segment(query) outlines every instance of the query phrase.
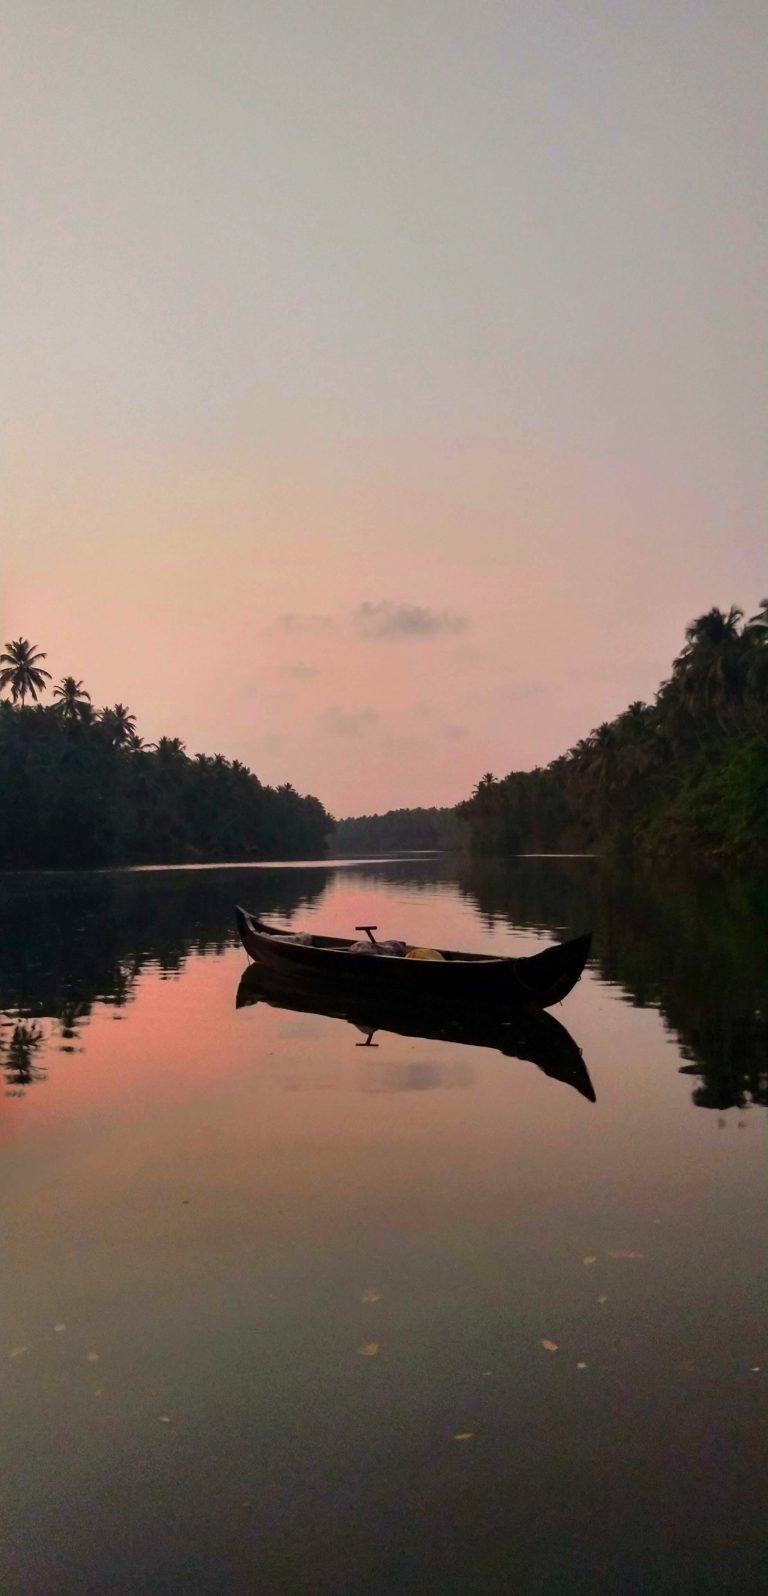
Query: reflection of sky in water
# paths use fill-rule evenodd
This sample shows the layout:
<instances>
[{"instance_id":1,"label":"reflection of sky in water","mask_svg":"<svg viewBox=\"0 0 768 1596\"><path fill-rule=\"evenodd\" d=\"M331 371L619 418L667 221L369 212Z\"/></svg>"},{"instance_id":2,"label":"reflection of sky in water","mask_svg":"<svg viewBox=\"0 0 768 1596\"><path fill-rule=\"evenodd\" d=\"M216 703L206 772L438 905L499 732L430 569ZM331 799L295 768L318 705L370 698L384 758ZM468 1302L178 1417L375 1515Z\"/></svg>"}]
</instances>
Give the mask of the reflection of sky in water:
<instances>
[{"instance_id":1,"label":"reflection of sky in water","mask_svg":"<svg viewBox=\"0 0 768 1596\"><path fill-rule=\"evenodd\" d=\"M738 1016L757 1007L746 967L717 994L697 992L669 901L653 914L658 940L642 958L648 904L627 886L621 927L608 889L507 880L511 932L499 908L489 932L476 917L489 888L453 889L442 864L435 892L422 866L417 891L399 866L388 888L360 871L326 881L315 905L273 875L271 910L343 931L366 918L434 944L532 948L531 918L577 930L594 915L597 961L636 977L649 1001L638 1008L591 973L557 1013L582 1048L598 1097L594 1104L527 1061L492 1049L375 1030L372 1041L348 1021L234 1002L244 956L228 942L232 888L213 873L179 892L171 875L95 894L91 878L70 885L48 928L2 956L10 998L0 1057L8 1086L0 1111L6 1280L1 1307L5 1423L0 1446L8 1530L0 1560L4 1590L84 1590L376 1590L661 1590L671 1568L681 1590L721 1590L725 1565L739 1590L758 1591L766 1349L763 1292L766 1222L762 1116L753 1110L701 1113L671 1028L653 1005L662 998L710 1061L732 1036L752 1069L751 1037ZM39 1080L9 1080L17 1024L42 1034L12 1068L42 1071ZM729 970L746 932L731 911L719 956ZM267 913L250 880L238 895ZM219 953L186 952L186 937ZM664 935L681 945L673 969Z\"/></svg>"},{"instance_id":2,"label":"reflection of sky in water","mask_svg":"<svg viewBox=\"0 0 768 1596\"><path fill-rule=\"evenodd\" d=\"M465 1063L429 1060L413 1060L406 1063L387 1063L369 1072L362 1084L364 1090L390 1093L457 1089L472 1086L475 1078L473 1069Z\"/></svg>"}]
</instances>

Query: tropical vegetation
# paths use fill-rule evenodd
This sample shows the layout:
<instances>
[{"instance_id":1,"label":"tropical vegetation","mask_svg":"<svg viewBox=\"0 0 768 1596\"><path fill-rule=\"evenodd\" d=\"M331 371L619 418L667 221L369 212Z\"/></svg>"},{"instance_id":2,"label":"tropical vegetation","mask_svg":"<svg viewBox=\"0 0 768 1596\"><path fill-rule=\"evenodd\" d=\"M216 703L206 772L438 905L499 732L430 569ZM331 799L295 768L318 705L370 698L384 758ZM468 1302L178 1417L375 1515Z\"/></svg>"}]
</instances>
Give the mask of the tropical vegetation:
<instances>
[{"instance_id":1,"label":"tropical vegetation","mask_svg":"<svg viewBox=\"0 0 768 1596\"><path fill-rule=\"evenodd\" d=\"M289 782L276 788L264 784L240 761L200 753L190 757L179 737L162 737L156 745L146 745L137 730L136 716L122 703L96 710L82 681L70 674L53 687L50 704L39 701L52 677L39 664L47 655L22 637L6 645L0 659L0 689L8 694L0 703L0 869L315 856L323 852L333 821L317 797L300 795Z\"/></svg>"},{"instance_id":2,"label":"tropical vegetation","mask_svg":"<svg viewBox=\"0 0 768 1596\"><path fill-rule=\"evenodd\" d=\"M432 808L391 809L385 813L338 820L333 841L333 848L341 854L358 855L373 852L396 852L412 850L453 849L459 844L459 825L454 808Z\"/></svg>"},{"instance_id":3,"label":"tropical vegetation","mask_svg":"<svg viewBox=\"0 0 768 1596\"><path fill-rule=\"evenodd\" d=\"M10 688L11 700L15 705L19 700L23 709L27 693L37 702L39 692L44 691L46 680L50 680L50 673L40 667L38 662L47 656L28 641L21 638L5 644L5 650L0 656L0 662L4 667L0 673L0 691Z\"/></svg>"},{"instance_id":4,"label":"tropical vegetation","mask_svg":"<svg viewBox=\"0 0 768 1596\"><path fill-rule=\"evenodd\" d=\"M488 772L457 811L468 847L476 853L506 853L589 848L676 854L680 851L749 858L768 854L768 600L763 601L757 614L745 621L741 608L712 609L687 626L684 645L652 703L634 702L613 720L602 724L545 768L512 772L500 780Z\"/></svg>"}]
</instances>

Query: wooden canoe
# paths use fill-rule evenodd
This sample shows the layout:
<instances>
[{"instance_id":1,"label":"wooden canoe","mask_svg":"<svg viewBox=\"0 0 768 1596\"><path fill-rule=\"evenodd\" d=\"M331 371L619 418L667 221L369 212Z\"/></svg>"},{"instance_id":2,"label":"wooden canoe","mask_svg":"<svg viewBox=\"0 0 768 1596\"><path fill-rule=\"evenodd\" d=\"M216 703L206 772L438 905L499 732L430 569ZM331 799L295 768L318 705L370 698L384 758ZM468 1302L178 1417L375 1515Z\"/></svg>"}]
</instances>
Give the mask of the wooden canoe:
<instances>
[{"instance_id":1,"label":"wooden canoe","mask_svg":"<svg viewBox=\"0 0 768 1596\"><path fill-rule=\"evenodd\" d=\"M239 934L249 956L271 970L333 985L346 982L367 990L398 994L409 1000L439 1000L453 1004L481 1000L546 1009L565 998L579 980L588 956L592 936L588 934L544 949L537 954L516 958L440 950L443 959L432 961L352 952L352 940L318 935L306 937L266 925L239 906L236 911Z\"/></svg>"},{"instance_id":2,"label":"wooden canoe","mask_svg":"<svg viewBox=\"0 0 768 1596\"><path fill-rule=\"evenodd\" d=\"M580 1049L566 1028L551 1015L540 1010L514 1006L509 1012L483 1003L478 1008L468 1004L443 1010L433 1002L410 1003L395 994L365 992L348 982L337 988L278 974L259 963L250 965L241 976L236 998L236 1008L264 1003L271 1007L296 1012L319 1014L350 1023L356 1033L356 1045L365 1049L379 1031L440 1042L494 1049L504 1056L532 1062L549 1077L572 1087L590 1102L595 1102L595 1092Z\"/></svg>"}]
</instances>

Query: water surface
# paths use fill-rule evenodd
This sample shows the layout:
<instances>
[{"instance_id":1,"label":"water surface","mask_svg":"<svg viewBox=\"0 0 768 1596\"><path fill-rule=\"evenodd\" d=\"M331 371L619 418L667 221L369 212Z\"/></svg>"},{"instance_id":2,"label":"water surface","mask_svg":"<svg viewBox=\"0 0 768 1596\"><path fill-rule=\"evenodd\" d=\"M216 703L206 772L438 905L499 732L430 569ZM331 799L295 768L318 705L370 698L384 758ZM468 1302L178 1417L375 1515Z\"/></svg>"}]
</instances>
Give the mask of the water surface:
<instances>
[{"instance_id":1,"label":"water surface","mask_svg":"<svg viewBox=\"0 0 768 1596\"><path fill-rule=\"evenodd\" d=\"M0 1043L4 1268L0 1312L2 1536L0 1586L5 1596L156 1596L160 1593L514 1593L518 1596L649 1596L768 1589L764 1500L768 1358L765 1311L768 895L760 883L663 881L601 869L594 861L541 859L466 869L435 859L332 865L3 878L0 896ZM529 1045L515 1058L473 1039L427 1040L258 1000L235 1008L245 958L234 940L234 900L279 923L347 933L364 920L410 940L521 954L593 927L594 966L556 1015L583 1056L590 1094Z\"/></svg>"}]
</instances>

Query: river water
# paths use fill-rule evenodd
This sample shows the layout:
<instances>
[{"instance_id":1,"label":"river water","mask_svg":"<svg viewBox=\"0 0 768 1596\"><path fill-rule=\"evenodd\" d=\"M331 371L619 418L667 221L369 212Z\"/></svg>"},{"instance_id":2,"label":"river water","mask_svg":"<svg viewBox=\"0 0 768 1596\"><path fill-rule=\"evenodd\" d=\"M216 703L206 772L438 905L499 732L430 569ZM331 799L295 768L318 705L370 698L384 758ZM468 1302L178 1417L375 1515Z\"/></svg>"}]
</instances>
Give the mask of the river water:
<instances>
[{"instance_id":1,"label":"river water","mask_svg":"<svg viewBox=\"0 0 768 1596\"><path fill-rule=\"evenodd\" d=\"M768 1345L766 1314L768 1031L768 889L762 883L663 879L608 870L591 860L536 858L470 868L441 859L5 877L0 884L0 1028L3 1272L0 1315L2 1596L251 1596L476 1596L691 1596L768 1590L765 1494ZM472 1025L445 1039L451 1015L436 1016L431 1039L288 1005L246 980L232 912L237 901L281 924L347 933L364 921L414 942L519 954L592 928L592 965L544 1037Z\"/></svg>"}]
</instances>

